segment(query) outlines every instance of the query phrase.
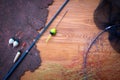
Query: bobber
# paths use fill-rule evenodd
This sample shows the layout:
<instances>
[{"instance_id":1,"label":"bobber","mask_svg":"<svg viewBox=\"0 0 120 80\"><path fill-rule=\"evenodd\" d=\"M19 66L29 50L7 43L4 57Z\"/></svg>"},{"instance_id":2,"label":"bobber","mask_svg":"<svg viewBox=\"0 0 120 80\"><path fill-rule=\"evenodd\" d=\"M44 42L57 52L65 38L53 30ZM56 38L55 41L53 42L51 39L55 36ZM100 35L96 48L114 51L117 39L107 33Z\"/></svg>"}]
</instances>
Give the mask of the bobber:
<instances>
[{"instance_id":1,"label":"bobber","mask_svg":"<svg viewBox=\"0 0 120 80\"><path fill-rule=\"evenodd\" d=\"M17 40L16 39L13 43L13 48L17 47L19 45L19 41Z\"/></svg>"},{"instance_id":2,"label":"bobber","mask_svg":"<svg viewBox=\"0 0 120 80\"><path fill-rule=\"evenodd\" d=\"M15 40L14 38L10 38L9 41L9 45L13 44Z\"/></svg>"},{"instance_id":3,"label":"bobber","mask_svg":"<svg viewBox=\"0 0 120 80\"><path fill-rule=\"evenodd\" d=\"M14 63L17 61L21 54L21 52L22 51L18 50L17 54L16 54L14 59L13 62Z\"/></svg>"}]
</instances>

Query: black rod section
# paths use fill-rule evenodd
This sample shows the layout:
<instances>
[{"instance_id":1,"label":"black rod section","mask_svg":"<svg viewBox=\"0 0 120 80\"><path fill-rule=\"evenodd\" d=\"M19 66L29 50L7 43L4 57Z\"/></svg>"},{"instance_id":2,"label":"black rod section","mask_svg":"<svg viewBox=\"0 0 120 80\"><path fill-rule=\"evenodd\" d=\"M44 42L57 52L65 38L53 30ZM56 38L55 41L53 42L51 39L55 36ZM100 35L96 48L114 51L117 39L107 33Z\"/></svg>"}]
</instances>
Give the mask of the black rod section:
<instances>
[{"instance_id":1,"label":"black rod section","mask_svg":"<svg viewBox=\"0 0 120 80\"><path fill-rule=\"evenodd\" d=\"M62 10L69 1L70 0L66 0L58 10L56 13L49 22L39 33L33 41L29 48L23 53L16 63L12 66L8 72L4 77L2 80L7 80L17 67L23 60L25 57L30 51L39 39L48 28L54 20Z\"/></svg>"}]
</instances>

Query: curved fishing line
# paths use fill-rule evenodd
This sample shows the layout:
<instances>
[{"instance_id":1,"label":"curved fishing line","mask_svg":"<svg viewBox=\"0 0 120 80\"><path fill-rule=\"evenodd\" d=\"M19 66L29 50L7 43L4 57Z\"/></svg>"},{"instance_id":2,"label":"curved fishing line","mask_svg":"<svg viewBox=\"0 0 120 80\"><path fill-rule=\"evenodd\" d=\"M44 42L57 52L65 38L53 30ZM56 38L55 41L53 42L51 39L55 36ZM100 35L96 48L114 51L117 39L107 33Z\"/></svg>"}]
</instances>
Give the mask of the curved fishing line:
<instances>
[{"instance_id":1,"label":"curved fishing line","mask_svg":"<svg viewBox=\"0 0 120 80\"><path fill-rule=\"evenodd\" d=\"M83 57L83 70L84 78L82 79L87 80L88 80L87 69L86 70L87 66L87 62L88 54L91 48L95 42L104 32L108 30L112 27L114 26L108 26L108 27L104 29L104 30L99 33L98 34L92 41L89 45L86 52L85 53Z\"/></svg>"}]
</instances>

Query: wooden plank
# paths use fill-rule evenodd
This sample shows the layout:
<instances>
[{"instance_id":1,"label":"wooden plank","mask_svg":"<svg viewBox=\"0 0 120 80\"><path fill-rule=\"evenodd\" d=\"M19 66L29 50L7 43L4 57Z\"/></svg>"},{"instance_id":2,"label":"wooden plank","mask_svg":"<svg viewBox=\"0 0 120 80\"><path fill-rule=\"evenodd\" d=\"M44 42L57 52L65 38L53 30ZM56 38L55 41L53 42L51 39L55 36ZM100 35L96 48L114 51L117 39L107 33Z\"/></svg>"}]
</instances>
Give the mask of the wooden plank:
<instances>
[{"instance_id":1,"label":"wooden plank","mask_svg":"<svg viewBox=\"0 0 120 80\"><path fill-rule=\"evenodd\" d=\"M40 50L40 56L42 60L41 66L34 72L29 72L31 71L26 72L24 76L20 79L23 80L77 80L82 78L82 76L78 75L78 71L80 73L82 65L83 59L83 54L86 49L87 49L88 45L91 41L97 34L97 33L101 31L98 29L94 23L93 16L94 11L99 2L99 0L70 0L70 2L68 4L56 19L42 37L37 44L37 49ZM100 37L90 51L89 59L87 59L91 62L90 66L93 70L93 74L94 74L98 77L96 78L100 77L109 80L114 79L118 80L117 78L119 75L114 76L114 78L112 78L112 75L116 73L115 71L116 71L120 70L120 69L116 70L118 69L113 70L111 64L112 66L112 63L117 66L119 66L119 64L116 64L116 57L120 55L115 52L110 45L110 44L107 38L108 38L108 34L106 33L101 37ZM58 32L56 36L51 38L48 43L44 43L47 38L49 34L49 30L55 26L64 14L66 10L69 10L67 14L57 28ZM47 22L49 21L51 17L52 17L64 0L54 0L54 3L47 9L49 9L49 13ZM101 72L98 73L100 74L96 74L97 68L101 69ZM91 67L93 62L94 63L96 64L93 64L94 67ZM105 75L102 75L102 71L103 73ZM94 69L95 66L96 69ZM111 71L108 70L112 69L111 70Z\"/></svg>"}]
</instances>

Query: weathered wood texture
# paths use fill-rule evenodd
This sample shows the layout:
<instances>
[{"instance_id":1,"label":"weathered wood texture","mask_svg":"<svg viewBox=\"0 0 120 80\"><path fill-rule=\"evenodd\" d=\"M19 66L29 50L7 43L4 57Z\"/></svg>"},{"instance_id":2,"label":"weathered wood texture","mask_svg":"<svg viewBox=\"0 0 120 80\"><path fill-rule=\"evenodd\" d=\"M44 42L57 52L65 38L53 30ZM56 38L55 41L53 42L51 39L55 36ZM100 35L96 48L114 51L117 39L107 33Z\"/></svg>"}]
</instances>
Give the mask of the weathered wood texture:
<instances>
[{"instance_id":1,"label":"weathered wood texture","mask_svg":"<svg viewBox=\"0 0 120 80\"><path fill-rule=\"evenodd\" d=\"M99 2L99 0L70 0L70 2L68 4L56 19L42 37L37 44L37 47L40 51L40 56L42 60L42 65L34 72L26 72L24 76L20 79L23 80L79 80L83 78L82 74L77 74L80 73L82 70L83 54L86 50L88 46L88 45L91 41L97 34L97 33L101 31L98 29L94 23L93 16L94 11L97 6ZM104 33L94 45L90 51L88 61L88 70L90 71L89 75L90 75L94 75L92 77L90 76L89 79L94 80L120 80L119 76L120 72L120 61L119 63L120 58L120 54L113 50L109 43L108 38L108 33ZM51 38L48 43L45 43L45 39L46 41L48 34L49 36L49 30L55 26L58 22L65 12L67 10L69 10L67 14L57 28L58 32L56 36ZM48 21L49 21L51 17L52 17L64 0L55 0L53 4L49 8L49 12Z\"/></svg>"}]
</instances>

